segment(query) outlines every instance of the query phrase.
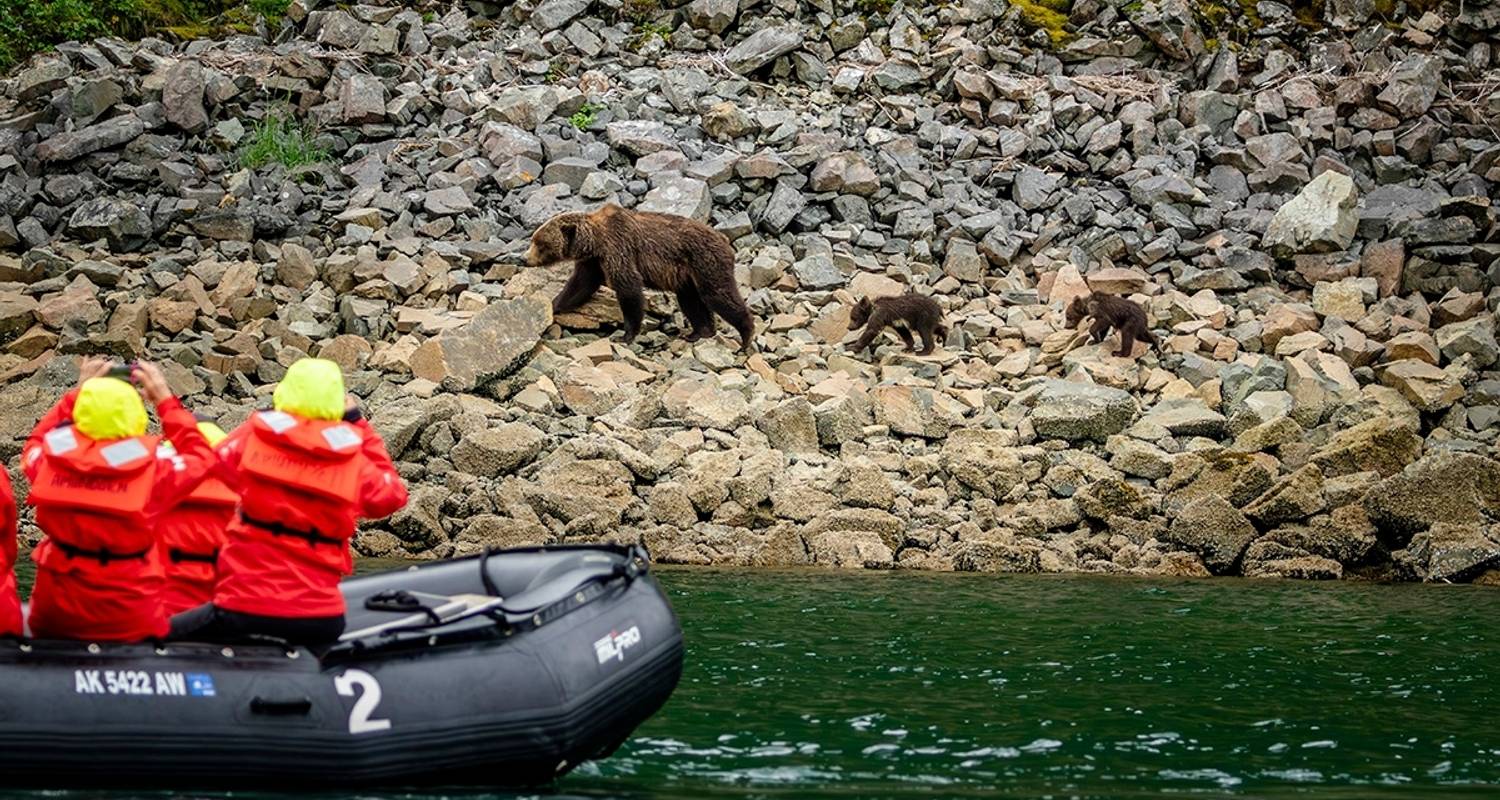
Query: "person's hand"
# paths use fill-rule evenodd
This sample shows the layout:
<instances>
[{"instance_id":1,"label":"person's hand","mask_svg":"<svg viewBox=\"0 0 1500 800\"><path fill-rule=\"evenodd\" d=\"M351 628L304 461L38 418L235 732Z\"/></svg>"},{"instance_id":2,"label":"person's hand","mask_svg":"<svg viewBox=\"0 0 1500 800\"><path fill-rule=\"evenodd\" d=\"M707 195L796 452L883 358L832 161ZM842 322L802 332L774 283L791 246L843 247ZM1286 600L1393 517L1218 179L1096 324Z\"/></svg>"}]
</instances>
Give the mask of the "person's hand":
<instances>
[{"instance_id":1,"label":"person's hand","mask_svg":"<svg viewBox=\"0 0 1500 800\"><path fill-rule=\"evenodd\" d=\"M83 358L79 366L79 386L90 379L107 375L113 363L110 358L93 356Z\"/></svg>"},{"instance_id":2,"label":"person's hand","mask_svg":"<svg viewBox=\"0 0 1500 800\"><path fill-rule=\"evenodd\" d=\"M346 393L345 403L344 408L346 413L355 410L359 408L359 399L351 393Z\"/></svg>"},{"instance_id":3,"label":"person's hand","mask_svg":"<svg viewBox=\"0 0 1500 800\"><path fill-rule=\"evenodd\" d=\"M144 398L153 406L172 396L172 392L164 375L158 366L152 363L144 361L137 361L132 372L132 379L139 388Z\"/></svg>"}]
</instances>

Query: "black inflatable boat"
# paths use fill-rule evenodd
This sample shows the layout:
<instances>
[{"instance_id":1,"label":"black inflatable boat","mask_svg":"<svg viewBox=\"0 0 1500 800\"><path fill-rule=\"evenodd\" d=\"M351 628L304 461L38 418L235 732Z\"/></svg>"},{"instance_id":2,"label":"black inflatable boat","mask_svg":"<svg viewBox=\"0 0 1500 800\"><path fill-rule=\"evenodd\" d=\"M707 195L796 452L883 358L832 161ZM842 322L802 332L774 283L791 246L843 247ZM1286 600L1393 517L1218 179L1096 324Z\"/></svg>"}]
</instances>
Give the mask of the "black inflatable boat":
<instances>
[{"instance_id":1,"label":"black inflatable boat","mask_svg":"<svg viewBox=\"0 0 1500 800\"><path fill-rule=\"evenodd\" d=\"M367 785L521 785L545 782L588 760L607 756L666 701L680 677L683 650L680 626L638 547L588 546L504 551L349 579L342 586L350 608L348 631L338 645L318 652L266 643L230 646L187 643L124 646L52 641L0 642L0 773L8 785L268 788Z\"/></svg>"}]
</instances>

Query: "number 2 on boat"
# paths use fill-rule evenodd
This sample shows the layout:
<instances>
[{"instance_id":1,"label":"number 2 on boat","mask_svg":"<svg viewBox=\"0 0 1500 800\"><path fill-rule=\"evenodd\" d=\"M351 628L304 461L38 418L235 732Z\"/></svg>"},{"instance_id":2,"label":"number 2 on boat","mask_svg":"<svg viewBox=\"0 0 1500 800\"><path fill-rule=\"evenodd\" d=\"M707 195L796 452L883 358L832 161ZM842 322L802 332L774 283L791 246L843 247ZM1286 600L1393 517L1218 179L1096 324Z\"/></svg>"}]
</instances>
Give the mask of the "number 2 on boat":
<instances>
[{"instance_id":1,"label":"number 2 on boat","mask_svg":"<svg viewBox=\"0 0 1500 800\"><path fill-rule=\"evenodd\" d=\"M350 712L349 729L350 734L359 734L391 729L390 719L370 719L382 697L382 691L377 679L369 673L358 669L349 669L334 679L336 691L340 696L351 697L356 696L355 687L358 686L361 691Z\"/></svg>"}]
</instances>

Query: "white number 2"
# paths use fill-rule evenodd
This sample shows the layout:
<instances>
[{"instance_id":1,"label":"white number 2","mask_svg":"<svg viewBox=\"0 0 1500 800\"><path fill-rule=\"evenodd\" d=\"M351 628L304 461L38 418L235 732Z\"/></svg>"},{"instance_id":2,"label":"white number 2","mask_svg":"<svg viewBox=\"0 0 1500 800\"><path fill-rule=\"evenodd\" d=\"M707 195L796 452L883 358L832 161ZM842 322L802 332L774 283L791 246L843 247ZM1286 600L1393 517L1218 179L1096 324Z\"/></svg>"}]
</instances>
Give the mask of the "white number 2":
<instances>
[{"instance_id":1,"label":"white number 2","mask_svg":"<svg viewBox=\"0 0 1500 800\"><path fill-rule=\"evenodd\" d=\"M377 679L369 673L359 669L350 669L334 679L336 691L340 696L351 697L355 696L355 686L359 687L361 691L350 712L349 729L350 734L358 734L386 730L391 727L390 719L370 719L380 701L383 693Z\"/></svg>"}]
</instances>

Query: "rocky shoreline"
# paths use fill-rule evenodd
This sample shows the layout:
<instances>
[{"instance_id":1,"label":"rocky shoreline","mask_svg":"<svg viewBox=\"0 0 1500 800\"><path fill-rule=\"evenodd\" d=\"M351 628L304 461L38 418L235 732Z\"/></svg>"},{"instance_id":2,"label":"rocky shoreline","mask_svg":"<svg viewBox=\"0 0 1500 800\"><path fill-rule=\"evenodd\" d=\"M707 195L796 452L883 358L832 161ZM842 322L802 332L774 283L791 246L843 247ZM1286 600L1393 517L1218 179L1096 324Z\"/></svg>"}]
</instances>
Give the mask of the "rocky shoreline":
<instances>
[{"instance_id":1,"label":"rocky shoreline","mask_svg":"<svg viewBox=\"0 0 1500 800\"><path fill-rule=\"evenodd\" d=\"M671 563L1495 582L1500 579L1500 352L1494 333L1500 271L1500 55L1500 7L1333 0L1313 5L1076 1L1066 8L987 0L921 5L815 0L557 0L459 7L323 6L295 0L279 28L217 41L66 44L0 79L0 382L6 387L0 453L13 464L23 436L72 377L73 353L159 358L191 407L238 423L298 356L317 355L341 362L413 488L409 508L360 532L356 549L370 556L437 558L493 547L604 539L638 541ZM699 218L729 235L758 329L757 354L740 356L730 335L688 345L672 297L649 293L647 327L633 348L618 343L619 311L609 293L554 321L549 303L568 271L520 266L531 230L556 213L608 203ZM887 334L872 357L847 351L853 301L911 289L936 298L951 330L934 355L912 356ZM1063 307L1089 290L1129 295L1144 305L1163 347L1120 358L1063 323ZM313 129L322 156L300 166L244 166L247 139L277 114Z\"/></svg>"}]
</instances>

